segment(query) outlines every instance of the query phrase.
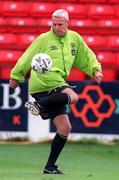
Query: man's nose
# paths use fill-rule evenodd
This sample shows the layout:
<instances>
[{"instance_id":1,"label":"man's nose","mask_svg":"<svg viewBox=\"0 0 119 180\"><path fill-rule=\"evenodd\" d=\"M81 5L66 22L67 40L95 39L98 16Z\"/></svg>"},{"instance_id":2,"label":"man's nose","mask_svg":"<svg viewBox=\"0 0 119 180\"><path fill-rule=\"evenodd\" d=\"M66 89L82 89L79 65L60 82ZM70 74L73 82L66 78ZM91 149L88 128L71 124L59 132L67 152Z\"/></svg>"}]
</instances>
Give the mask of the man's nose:
<instances>
[{"instance_id":1,"label":"man's nose","mask_svg":"<svg viewBox=\"0 0 119 180\"><path fill-rule=\"evenodd\" d=\"M59 25L56 25L55 28L56 30L59 29Z\"/></svg>"}]
</instances>

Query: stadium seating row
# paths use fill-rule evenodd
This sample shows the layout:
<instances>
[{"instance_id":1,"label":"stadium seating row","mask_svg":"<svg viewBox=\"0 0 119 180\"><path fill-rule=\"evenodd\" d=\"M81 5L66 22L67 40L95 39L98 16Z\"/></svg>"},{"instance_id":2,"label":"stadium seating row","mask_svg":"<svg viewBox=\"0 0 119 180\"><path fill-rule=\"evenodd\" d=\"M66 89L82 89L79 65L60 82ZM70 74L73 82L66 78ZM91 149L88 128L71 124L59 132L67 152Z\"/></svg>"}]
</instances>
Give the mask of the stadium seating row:
<instances>
[{"instance_id":1,"label":"stadium seating row","mask_svg":"<svg viewBox=\"0 0 119 180\"><path fill-rule=\"evenodd\" d=\"M51 19L49 18L37 18L39 19L24 17L12 17L10 18L0 17L0 32L4 32L23 33L41 33L49 30L49 29L52 24ZM119 19L110 19L106 20L106 19L99 20L83 19L71 19L70 21L69 28L76 31L81 34L116 34L114 35L119 34Z\"/></svg>"},{"instance_id":2,"label":"stadium seating row","mask_svg":"<svg viewBox=\"0 0 119 180\"><path fill-rule=\"evenodd\" d=\"M117 75L117 73L119 70L119 53L113 53L109 52L97 51L96 54L97 58L101 63L103 67L104 77L104 81L115 80ZM9 49L11 50L0 50L0 78L10 79L9 78L10 72L12 68L17 61L19 57L23 54L23 51L17 50L13 50ZM69 74L68 80L82 80L86 79L86 75L81 71L73 68L71 71L70 76Z\"/></svg>"},{"instance_id":3,"label":"stadium seating row","mask_svg":"<svg viewBox=\"0 0 119 180\"><path fill-rule=\"evenodd\" d=\"M119 3L119 1L117 0L61 0L59 1L65 3L109 3L107 4ZM39 2L37 1L44 2L54 2L52 3L56 2L54 3L58 2L60 2L58 1L60 0L58 0L17 0L15 1L20 1L33 2ZM14 1L15 0L8 0L10 1Z\"/></svg>"},{"instance_id":4,"label":"stadium seating row","mask_svg":"<svg viewBox=\"0 0 119 180\"><path fill-rule=\"evenodd\" d=\"M88 79L88 77L83 73L85 72L83 72L78 69L74 69L74 67L71 71L70 76L69 74L68 80L73 81L79 81ZM111 81L116 80L118 75L118 71L114 69L103 69L104 78L103 81ZM9 79L11 70L12 69L14 65L13 64L11 65L6 66L6 64L2 69L0 66L0 79Z\"/></svg>"},{"instance_id":5,"label":"stadium seating row","mask_svg":"<svg viewBox=\"0 0 119 180\"><path fill-rule=\"evenodd\" d=\"M112 18L117 18L119 17L119 13L118 8L119 10L119 5L95 4L88 4L84 5L80 4L62 3L54 3L36 2L35 3L29 2L19 2L13 1L15 2L9 1L5 1L0 3L0 15L3 16L16 16L29 17L27 16L36 17L49 17L50 15L55 9L62 8L68 11L70 15L71 18L87 18L91 19Z\"/></svg>"},{"instance_id":6,"label":"stadium seating row","mask_svg":"<svg viewBox=\"0 0 119 180\"><path fill-rule=\"evenodd\" d=\"M104 81L115 80L119 72L119 52L118 54L119 46L119 0L60 0L60 4L58 0L15 0L10 0L2 1L0 0L0 78L9 79L11 69L28 45L41 33L48 30L51 25L50 15L55 9L60 8L66 9L68 11L71 18L70 23L70 28L82 34L85 40L90 47L94 50L96 54L98 59L103 65ZM85 74L81 71L77 69L72 69L68 80L83 80L87 78ZM107 36L101 36L105 34Z\"/></svg>"},{"instance_id":7,"label":"stadium seating row","mask_svg":"<svg viewBox=\"0 0 119 180\"><path fill-rule=\"evenodd\" d=\"M85 80L89 78L90 77L88 77L83 73L85 72L83 72L78 69L73 68L71 71L70 76L69 74L68 80L72 81L76 81ZM103 81L112 81L117 79L118 74L118 70L110 68L104 68L103 71L104 77Z\"/></svg>"},{"instance_id":8,"label":"stadium seating row","mask_svg":"<svg viewBox=\"0 0 119 180\"><path fill-rule=\"evenodd\" d=\"M77 32L82 35L84 34L88 34L92 35L90 34L101 35L115 35L113 34L118 35L119 33L119 19L107 19L109 20L105 19L98 20L86 19L82 19L78 20L76 19L72 19L70 22L70 27L71 29L76 31Z\"/></svg>"},{"instance_id":9,"label":"stadium seating row","mask_svg":"<svg viewBox=\"0 0 119 180\"><path fill-rule=\"evenodd\" d=\"M119 50L119 36L97 36L99 35L95 36L97 35L93 36L91 36L85 35L87 36L83 36L84 40L86 41L89 46L90 47L94 49L94 50L98 50L100 49L102 50L115 51Z\"/></svg>"},{"instance_id":10,"label":"stadium seating row","mask_svg":"<svg viewBox=\"0 0 119 180\"><path fill-rule=\"evenodd\" d=\"M119 1L117 0L78 0L79 3L119 3ZM65 1L66 0L64 0L64 1Z\"/></svg>"},{"instance_id":11,"label":"stadium seating row","mask_svg":"<svg viewBox=\"0 0 119 180\"><path fill-rule=\"evenodd\" d=\"M118 51L117 53L98 51L96 53L97 58L99 61L100 62L103 64L103 68L104 67L108 68L106 67L113 68L116 64L116 69L119 69L119 55ZM0 64L1 62L4 66L5 63L9 64L10 63L16 63L16 62L21 55L22 55L23 51L15 50L0 50Z\"/></svg>"},{"instance_id":12,"label":"stadium seating row","mask_svg":"<svg viewBox=\"0 0 119 180\"><path fill-rule=\"evenodd\" d=\"M24 49L39 35L37 34L18 34L18 35L11 33L0 33L0 49L4 49L9 48L9 50L12 46L12 49ZM119 49L119 36L114 35L112 36L106 36L92 35L87 35L83 36L83 37L85 41L86 41L89 46L95 50L105 50L118 51Z\"/></svg>"},{"instance_id":13,"label":"stadium seating row","mask_svg":"<svg viewBox=\"0 0 119 180\"><path fill-rule=\"evenodd\" d=\"M88 79L88 77L84 74L85 73L81 71L78 69L74 69L74 67L71 71L70 76L69 74L68 80L73 81L80 81ZM113 69L104 69L103 71L104 77L103 81L109 81L116 80L118 74L117 70ZM2 68L0 66L0 79L9 79L11 70L12 69L14 65L10 65L12 66L6 66Z\"/></svg>"}]
</instances>

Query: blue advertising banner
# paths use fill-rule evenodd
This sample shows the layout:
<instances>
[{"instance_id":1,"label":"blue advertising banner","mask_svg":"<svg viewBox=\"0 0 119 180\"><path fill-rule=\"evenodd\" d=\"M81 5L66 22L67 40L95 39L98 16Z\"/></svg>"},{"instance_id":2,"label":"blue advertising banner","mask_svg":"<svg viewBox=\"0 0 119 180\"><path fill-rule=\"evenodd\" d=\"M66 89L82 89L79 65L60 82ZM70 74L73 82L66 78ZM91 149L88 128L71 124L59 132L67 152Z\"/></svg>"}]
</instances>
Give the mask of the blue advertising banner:
<instances>
[{"instance_id":1,"label":"blue advertising banner","mask_svg":"<svg viewBox=\"0 0 119 180\"><path fill-rule=\"evenodd\" d=\"M78 95L79 101L75 104L71 105L69 109L68 108L70 121L72 125L72 133L80 133L101 134L119 134L119 83L118 81L112 82L104 82L99 86L98 84L93 81L73 82L73 81L69 83L73 86L76 86L75 91ZM53 132L55 131L55 128L51 122L50 129L50 131Z\"/></svg>"},{"instance_id":2,"label":"blue advertising banner","mask_svg":"<svg viewBox=\"0 0 119 180\"><path fill-rule=\"evenodd\" d=\"M23 132L27 131L27 119L28 119L27 115L27 111L24 107L24 104L27 100L28 102L28 83L21 84L20 86L15 89L13 89L9 88L9 81L7 80L0 80L0 131L25 131Z\"/></svg>"}]
</instances>

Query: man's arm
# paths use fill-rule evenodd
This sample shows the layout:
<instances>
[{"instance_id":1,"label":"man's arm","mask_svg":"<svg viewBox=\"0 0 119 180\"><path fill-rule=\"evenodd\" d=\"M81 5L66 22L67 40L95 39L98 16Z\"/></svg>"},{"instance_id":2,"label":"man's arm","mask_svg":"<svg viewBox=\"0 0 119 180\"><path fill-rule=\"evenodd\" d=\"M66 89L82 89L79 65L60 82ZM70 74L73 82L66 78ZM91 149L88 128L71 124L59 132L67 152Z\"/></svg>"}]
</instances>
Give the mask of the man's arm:
<instances>
[{"instance_id":1,"label":"man's arm","mask_svg":"<svg viewBox=\"0 0 119 180\"><path fill-rule=\"evenodd\" d=\"M102 72L102 68L100 63L97 59L95 54L94 53L88 46L82 38L80 38L79 41L79 45L76 58L75 57L74 67L76 67L80 69L85 72L88 76L93 77L95 78L98 83L100 83L103 77L103 74L100 72Z\"/></svg>"},{"instance_id":2,"label":"man's arm","mask_svg":"<svg viewBox=\"0 0 119 180\"><path fill-rule=\"evenodd\" d=\"M103 78L103 76L102 72L98 71L94 71L94 77L97 83L100 85L101 82Z\"/></svg>"},{"instance_id":3,"label":"man's arm","mask_svg":"<svg viewBox=\"0 0 119 180\"><path fill-rule=\"evenodd\" d=\"M20 84L18 83L23 83L25 81L25 77L27 73L31 70L31 63L33 56L39 52L40 52L41 46L43 41L42 40L42 36L40 36L33 41L35 42L32 42L32 43L26 50L23 54L18 60L16 64L12 70L10 76L10 87L15 88Z\"/></svg>"},{"instance_id":4,"label":"man's arm","mask_svg":"<svg viewBox=\"0 0 119 180\"><path fill-rule=\"evenodd\" d=\"M19 86L19 82L16 80L10 79L9 84L10 87L14 89Z\"/></svg>"}]
</instances>

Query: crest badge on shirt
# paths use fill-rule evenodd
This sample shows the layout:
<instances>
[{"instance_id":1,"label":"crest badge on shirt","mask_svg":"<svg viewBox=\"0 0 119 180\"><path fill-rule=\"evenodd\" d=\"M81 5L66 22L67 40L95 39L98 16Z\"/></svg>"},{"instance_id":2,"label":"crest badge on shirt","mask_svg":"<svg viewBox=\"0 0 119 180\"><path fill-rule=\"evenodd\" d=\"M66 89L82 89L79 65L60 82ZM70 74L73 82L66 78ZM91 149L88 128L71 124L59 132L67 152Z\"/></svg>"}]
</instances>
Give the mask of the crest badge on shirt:
<instances>
[{"instance_id":1,"label":"crest badge on shirt","mask_svg":"<svg viewBox=\"0 0 119 180\"><path fill-rule=\"evenodd\" d=\"M73 42L72 41L70 45L71 49L71 52L72 56L76 56L76 44Z\"/></svg>"}]
</instances>

